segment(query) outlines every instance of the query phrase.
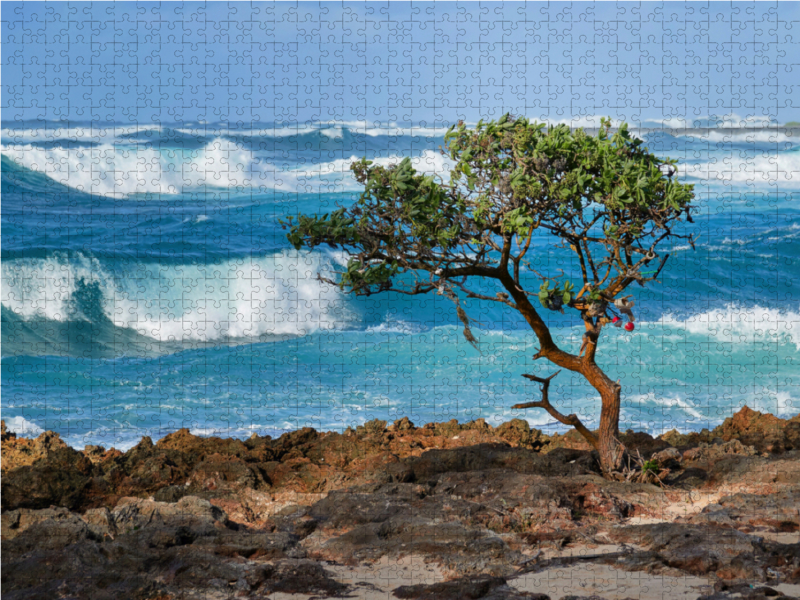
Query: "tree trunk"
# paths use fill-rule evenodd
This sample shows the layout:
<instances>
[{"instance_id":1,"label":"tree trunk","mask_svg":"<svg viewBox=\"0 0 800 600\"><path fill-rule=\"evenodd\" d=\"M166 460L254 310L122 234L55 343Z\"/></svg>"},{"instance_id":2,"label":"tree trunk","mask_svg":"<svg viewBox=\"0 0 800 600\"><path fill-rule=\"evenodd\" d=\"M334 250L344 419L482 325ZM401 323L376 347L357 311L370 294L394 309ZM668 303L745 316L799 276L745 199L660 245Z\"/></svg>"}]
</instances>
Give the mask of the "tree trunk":
<instances>
[{"instance_id":1,"label":"tree trunk","mask_svg":"<svg viewBox=\"0 0 800 600\"><path fill-rule=\"evenodd\" d=\"M602 406L598 436L598 451L600 455L600 460L602 471L606 475L621 469L625 447L619 441L620 394L621 390L619 385L612 383L613 389L605 389L601 391Z\"/></svg>"},{"instance_id":2,"label":"tree trunk","mask_svg":"<svg viewBox=\"0 0 800 600\"><path fill-rule=\"evenodd\" d=\"M582 374L594 389L600 393L602 402L600 424L597 436L585 427L576 414L564 415L555 409L549 401L548 394L549 382L555 375L545 379L530 375L523 375L527 378L542 384L542 400L515 405L511 408L543 408L561 423L575 427L588 442L599 452L602 472L607 478L614 472L621 469L625 448L619 441L620 385L610 379L594 361L599 331L592 320L588 321L587 330L591 330L588 346L583 357L570 354L559 349L552 338L549 329L528 299L527 295L506 273L499 278L517 304L517 308L529 324L542 346L533 359L545 358L560 367Z\"/></svg>"},{"instance_id":3,"label":"tree trunk","mask_svg":"<svg viewBox=\"0 0 800 600\"><path fill-rule=\"evenodd\" d=\"M621 402L621 386L612 380L592 361L582 372L590 384L601 394L601 413L596 448L599 453L602 471L606 475L621 469L625 448L619 441L619 421Z\"/></svg>"},{"instance_id":4,"label":"tree trunk","mask_svg":"<svg viewBox=\"0 0 800 600\"><path fill-rule=\"evenodd\" d=\"M541 384L542 400L514 405L512 409L543 408L561 423L573 426L589 443L599 453L601 468L605 477L612 477L612 473L621 469L625 448L619 440L620 385L610 380L595 364L580 373L600 392L602 405L599 429L597 435L588 429L575 414L565 415L561 413L549 402L549 384L560 371L544 378L524 373L523 377Z\"/></svg>"}]
</instances>

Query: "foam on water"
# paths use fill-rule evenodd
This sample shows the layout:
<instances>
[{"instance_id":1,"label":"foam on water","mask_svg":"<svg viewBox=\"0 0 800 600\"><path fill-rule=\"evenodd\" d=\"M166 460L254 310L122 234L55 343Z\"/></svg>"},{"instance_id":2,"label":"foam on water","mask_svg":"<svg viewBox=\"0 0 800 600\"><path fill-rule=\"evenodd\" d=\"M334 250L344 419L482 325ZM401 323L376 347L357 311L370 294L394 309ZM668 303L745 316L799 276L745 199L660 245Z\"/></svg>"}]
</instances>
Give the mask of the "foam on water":
<instances>
[{"instance_id":1,"label":"foam on water","mask_svg":"<svg viewBox=\"0 0 800 600\"><path fill-rule=\"evenodd\" d=\"M662 328L665 335L688 334L702 339L719 341L739 345L759 342L790 343L800 352L800 310L784 310L759 306L728 305L722 307L680 318L672 314L665 314L657 325Z\"/></svg>"},{"instance_id":2,"label":"foam on water","mask_svg":"<svg viewBox=\"0 0 800 600\"><path fill-rule=\"evenodd\" d=\"M11 418L4 417L7 430L22 437L37 437L45 430L21 416L9 417Z\"/></svg>"},{"instance_id":3,"label":"foam on water","mask_svg":"<svg viewBox=\"0 0 800 600\"><path fill-rule=\"evenodd\" d=\"M331 272L334 264L322 253L299 254L288 250L268 256L206 264L165 265L141 263L117 264L113 270L94 257L81 253L69 256L62 254L41 259L18 259L3 262L3 305L28 321L40 318L61 322L79 319L90 321L105 317L117 327L130 328L159 341L208 341L255 337L263 335L304 335L314 331L341 327L348 322L349 314L338 289L315 279L318 272ZM88 289L96 291L93 306L80 302ZM103 315L92 314L98 308Z\"/></svg>"},{"instance_id":4,"label":"foam on water","mask_svg":"<svg viewBox=\"0 0 800 600\"><path fill-rule=\"evenodd\" d=\"M72 444L98 443L128 448L146 434L158 438L184 425L200 435L245 436L307 426L337 430L376 418L392 420L406 415L418 424L436 420L485 418L494 424L519 416L535 427L562 430L544 411L512 411L509 406L535 398L539 388L522 380L521 373L552 374L553 366L530 358L539 346L527 326L499 305L469 301L478 351L465 341L450 304L435 296L354 298L316 280L317 272L341 271L349 256L341 248L302 253L291 251L275 219L294 212L324 212L349 203L360 189L349 167L365 155L384 167L411 153L416 170L448 177L452 163L435 150L445 129L358 122L328 122L243 128L215 125L10 130L3 131L4 249L2 293L4 348L8 337L26 342L3 357L3 416L21 431L58 430ZM647 140L655 152L681 159L679 177L690 176L698 185L698 252L679 242L659 284L637 293L637 330L604 329L597 362L623 386L623 427L637 426L659 434L661 429L712 427L744 404L787 417L799 412L800 400L793 387L800 376L795 358L800 348L800 310L793 273L799 225L790 195L800 177L800 153L781 149L793 139L770 131L708 132L660 131ZM552 401L594 426L598 417L598 394L579 377L564 372L553 382ZM577 315L542 312L561 348L577 354L585 328ZM760 127L763 123L732 116L692 121L695 127ZM143 347L166 341L156 354L126 352L144 336ZM549 260L562 260L546 238L535 249ZM72 140L65 148L42 146L55 137ZM597 127L600 120L589 117L567 124ZM726 142L752 146L732 153ZM93 198L73 192L79 188L100 195Z\"/></svg>"},{"instance_id":5,"label":"foam on water","mask_svg":"<svg viewBox=\"0 0 800 600\"><path fill-rule=\"evenodd\" d=\"M122 198L135 194L149 193L175 195L189 189L206 186L223 188L252 187L280 187L280 169L259 160L251 151L224 138L217 138L200 150L141 148L128 148L106 144L92 148L41 148L28 145L3 146L2 153L28 169L45 174L56 182L84 192L114 198Z\"/></svg>"},{"instance_id":6,"label":"foam on water","mask_svg":"<svg viewBox=\"0 0 800 600\"><path fill-rule=\"evenodd\" d=\"M356 156L308 165L289 164L278 166L258 156L240 144L223 138L217 138L199 150L124 147L105 144L91 148L43 148L30 145L11 145L0 147L0 152L27 169L44 174L56 182L74 189L111 198L124 198L139 194L177 195L198 188L281 190L295 192L340 191L354 191L362 189L350 171L350 165L361 159ZM414 167L421 173L448 176L453 162L433 150L427 150L412 159ZM386 166L400 162L401 156L375 158L374 163Z\"/></svg>"},{"instance_id":7,"label":"foam on water","mask_svg":"<svg viewBox=\"0 0 800 600\"><path fill-rule=\"evenodd\" d=\"M782 189L786 188L793 189L800 187L800 153L794 152L780 152L770 155L759 153L749 156L739 156L679 165L679 173L688 177L716 184L731 186L735 185L745 189L749 186L778 186Z\"/></svg>"}]
</instances>

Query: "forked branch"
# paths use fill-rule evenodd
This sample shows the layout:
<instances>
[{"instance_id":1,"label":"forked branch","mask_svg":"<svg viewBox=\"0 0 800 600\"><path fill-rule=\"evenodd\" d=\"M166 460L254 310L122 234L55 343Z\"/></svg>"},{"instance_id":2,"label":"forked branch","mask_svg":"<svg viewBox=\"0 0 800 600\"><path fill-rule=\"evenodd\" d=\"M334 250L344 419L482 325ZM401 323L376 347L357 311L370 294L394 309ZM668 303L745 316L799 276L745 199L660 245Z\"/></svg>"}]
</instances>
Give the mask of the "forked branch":
<instances>
[{"instance_id":1,"label":"forked branch","mask_svg":"<svg viewBox=\"0 0 800 600\"><path fill-rule=\"evenodd\" d=\"M549 400L549 387L551 380L557 376L561 370L546 378L542 378L528 374L523 374L523 377L542 384L540 389L542 394L542 399L539 401L517 404L511 407L514 409L537 408L544 408L550 415L563 424L572 426L596 449L598 449L598 440L594 433L584 426L576 414L564 415L557 410L552 405Z\"/></svg>"}]
</instances>

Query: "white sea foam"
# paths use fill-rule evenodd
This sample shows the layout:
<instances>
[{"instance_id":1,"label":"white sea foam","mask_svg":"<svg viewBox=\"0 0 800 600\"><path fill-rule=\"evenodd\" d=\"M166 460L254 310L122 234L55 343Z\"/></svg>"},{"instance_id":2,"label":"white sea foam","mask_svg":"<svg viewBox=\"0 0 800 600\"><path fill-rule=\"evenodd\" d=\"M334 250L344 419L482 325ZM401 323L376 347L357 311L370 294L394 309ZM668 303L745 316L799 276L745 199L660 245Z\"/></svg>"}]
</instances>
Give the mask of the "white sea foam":
<instances>
[{"instance_id":1,"label":"white sea foam","mask_svg":"<svg viewBox=\"0 0 800 600\"><path fill-rule=\"evenodd\" d=\"M339 289L316 280L317 272L330 272L333 268L331 261L322 254L283 251L269 256L200 265L187 264L181 265L137 264L124 266L121 271L111 273L98 259L82 254L69 257L61 255L40 259L19 259L4 261L2 265L3 281L2 304L25 319L43 318L58 321L93 318L75 309L76 292L88 284L95 285L102 294L102 312L115 326L132 328L140 333L161 341L209 341L231 338L248 338L263 335L303 335L314 331L332 329L346 324L350 318Z\"/></svg>"},{"instance_id":2,"label":"white sea foam","mask_svg":"<svg viewBox=\"0 0 800 600\"><path fill-rule=\"evenodd\" d=\"M389 315L387 315L382 323L367 328L367 333L388 333L411 334L420 332L425 329L420 324L397 319Z\"/></svg>"},{"instance_id":3,"label":"white sea foam","mask_svg":"<svg viewBox=\"0 0 800 600\"><path fill-rule=\"evenodd\" d=\"M795 144L800 143L800 138L795 135L788 135L785 131L778 129L762 129L749 131L745 129L737 129L730 132L714 131L689 132L680 134L678 137L690 137L695 139L713 143L730 143L739 144L762 143L772 143L785 145L786 143Z\"/></svg>"},{"instance_id":4,"label":"white sea foam","mask_svg":"<svg viewBox=\"0 0 800 600\"><path fill-rule=\"evenodd\" d=\"M31 170L43 173L58 183L89 193L115 198L123 198L134 194L151 193L175 195L185 190L204 186L230 188L251 188L256 187L281 188L281 169L260 160L252 152L229 140L218 138L199 150L140 148L124 148L106 144L91 148L57 148L45 149L27 145L15 145L3 146L0 151L20 165Z\"/></svg>"},{"instance_id":5,"label":"white sea foam","mask_svg":"<svg viewBox=\"0 0 800 600\"><path fill-rule=\"evenodd\" d=\"M389 136L394 137L442 137L447 131L450 126L431 127L425 126L399 125L395 122L386 123L362 121L331 121L329 122L315 122L303 124L275 124L271 127L249 128L236 129L227 127L182 127L176 130L187 135L201 136L271 137L276 139L295 136L300 136L315 133L334 139L343 137L345 128L352 134L373 137Z\"/></svg>"},{"instance_id":6,"label":"white sea foam","mask_svg":"<svg viewBox=\"0 0 800 600\"><path fill-rule=\"evenodd\" d=\"M793 310L782 310L757 306L748 307L733 305L723 307L681 318L670 314L665 315L658 324L668 331L683 332L703 338L738 344L766 340L778 342L784 340L795 345L800 352L800 312Z\"/></svg>"},{"instance_id":7,"label":"white sea foam","mask_svg":"<svg viewBox=\"0 0 800 600\"><path fill-rule=\"evenodd\" d=\"M570 118L556 119L549 118L531 119L540 122L546 122L550 127L561 124L569 125L572 128L599 128L601 125L601 120L607 115L587 115ZM611 118L611 127L617 127L623 123L622 120Z\"/></svg>"},{"instance_id":8,"label":"white sea foam","mask_svg":"<svg viewBox=\"0 0 800 600\"><path fill-rule=\"evenodd\" d=\"M693 164L687 163L680 166L680 175L722 184L731 185L763 186L765 184L778 186L780 188L793 188L800 187L800 153L794 152L781 152L765 156L761 154L750 158L744 157L733 157L729 156L720 161L715 160Z\"/></svg>"},{"instance_id":9,"label":"white sea foam","mask_svg":"<svg viewBox=\"0 0 800 600\"><path fill-rule=\"evenodd\" d=\"M20 316L27 319L42 318L62 322L74 317L74 307L72 300L80 282L99 286L105 299L107 311L113 311L112 300L117 292L113 278L95 258L80 254L70 258L63 253L44 259L19 259L3 261L1 266L3 283L2 296L2 304Z\"/></svg>"},{"instance_id":10,"label":"white sea foam","mask_svg":"<svg viewBox=\"0 0 800 600\"><path fill-rule=\"evenodd\" d=\"M660 396L653 393L651 394L637 396L630 398L626 398L626 403L633 404L640 402L652 404L665 408L677 408L686 414L699 420L707 419L707 416L700 413L695 405L688 401L677 396L667 397Z\"/></svg>"},{"instance_id":11,"label":"white sea foam","mask_svg":"<svg viewBox=\"0 0 800 600\"><path fill-rule=\"evenodd\" d=\"M352 175L350 167L353 163L359 161L362 157L352 156L346 159L341 159L283 172L280 174L281 182L285 187L304 191L316 191L328 185L331 191L358 191L363 190L363 185L358 183ZM418 173L430 175L437 175L446 181L452 168L455 163L450 159L433 150L425 150L422 154L411 158L412 165ZM398 163L405 157L397 156L373 158L373 164L387 167Z\"/></svg>"},{"instance_id":12,"label":"white sea foam","mask_svg":"<svg viewBox=\"0 0 800 600\"><path fill-rule=\"evenodd\" d=\"M43 429L34 423L29 421L23 417L19 416L15 417L5 418L7 430L21 436L28 437L36 437L45 431Z\"/></svg>"},{"instance_id":13,"label":"white sea foam","mask_svg":"<svg viewBox=\"0 0 800 600\"><path fill-rule=\"evenodd\" d=\"M39 128L3 128L0 132L3 144L23 144L33 142L45 142L62 139L74 140L78 143L82 142L109 143L119 136L128 135L149 131L161 131L162 127L154 124L148 125L135 125L131 126L125 125L63 127L55 123L50 126Z\"/></svg>"},{"instance_id":14,"label":"white sea foam","mask_svg":"<svg viewBox=\"0 0 800 600\"><path fill-rule=\"evenodd\" d=\"M107 144L92 148L40 148L29 145L12 145L0 147L1 152L25 168L42 173L59 183L81 191L113 198L123 198L136 194L149 193L175 195L203 186L219 188L270 189L289 191L352 191L362 189L351 173L350 166L361 158L356 156L292 169L267 162L239 144L223 138L217 138L199 150L143 148L124 148ZM451 160L432 150L427 150L411 160L417 172L447 177L453 164ZM374 159L375 164L386 166L400 162L403 157L393 156Z\"/></svg>"},{"instance_id":15,"label":"white sea foam","mask_svg":"<svg viewBox=\"0 0 800 600\"><path fill-rule=\"evenodd\" d=\"M246 144L229 140L230 136L269 136L278 138L315 132L330 138L341 138L346 130L370 136L441 136L447 129L436 127L412 127L366 122L330 122L301 125L276 125L270 128L236 130L225 127L184 127L178 130L186 134L215 138L204 147L194 150L140 146L119 137L125 134L161 129L156 125L92 128L4 130L1 152L22 166L45 174L58 182L73 188L109 197L120 198L142 193L175 194L202 186L250 189L274 189L286 191L353 191L362 189L350 173L350 165L361 158L354 156L311 165L272 164ZM679 175L726 185L752 185L769 184L789 188L800 186L800 153L785 151L749 157L713 156L703 162L680 164ZM795 140L780 130L740 130L733 132L709 132L704 134L707 141L767 142L786 143ZM412 159L416 171L447 176L454 163L431 148ZM101 144L92 148L43 148L30 145L31 141L44 141L62 138L90 141ZM565 123L574 126L599 126L599 116L584 116L571 119L549 120L549 124ZM737 126L754 126L762 121L730 115L713 124ZM374 159L374 163L385 166L399 162L401 155ZM686 130L683 135L702 135Z\"/></svg>"}]
</instances>

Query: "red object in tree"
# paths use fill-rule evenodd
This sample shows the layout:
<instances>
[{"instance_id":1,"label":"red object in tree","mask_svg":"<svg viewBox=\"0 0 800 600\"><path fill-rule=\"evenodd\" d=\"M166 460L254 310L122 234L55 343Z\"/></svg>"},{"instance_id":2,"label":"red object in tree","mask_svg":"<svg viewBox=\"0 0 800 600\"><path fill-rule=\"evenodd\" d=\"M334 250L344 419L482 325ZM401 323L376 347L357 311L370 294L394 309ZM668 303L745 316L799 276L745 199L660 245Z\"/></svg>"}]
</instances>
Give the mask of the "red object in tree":
<instances>
[{"instance_id":1,"label":"red object in tree","mask_svg":"<svg viewBox=\"0 0 800 600\"><path fill-rule=\"evenodd\" d=\"M629 332L634 330L635 326L633 322L629 322L624 325L624 329Z\"/></svg>"}]
</instances>

